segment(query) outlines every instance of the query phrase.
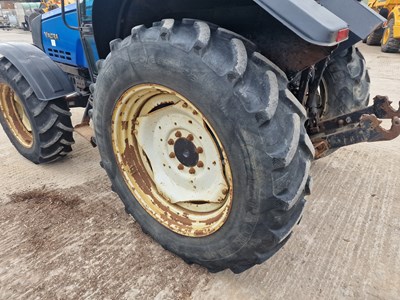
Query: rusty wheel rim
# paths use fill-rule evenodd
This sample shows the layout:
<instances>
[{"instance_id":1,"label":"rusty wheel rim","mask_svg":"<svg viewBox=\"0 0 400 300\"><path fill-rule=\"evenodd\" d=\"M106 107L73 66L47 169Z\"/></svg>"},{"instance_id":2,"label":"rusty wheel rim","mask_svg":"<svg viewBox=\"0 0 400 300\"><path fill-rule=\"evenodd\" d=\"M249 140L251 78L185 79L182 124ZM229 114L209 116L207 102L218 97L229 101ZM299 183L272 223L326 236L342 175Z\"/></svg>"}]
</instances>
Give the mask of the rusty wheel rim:
<instances>
[{"instance_id":1,"label":"rusty wheel rim","mask_svg":"<svg viewBox=\"0 0 400 300\"><path fill-rule=\"evenodd\" d=\"M187 99L178 93L164 86L153 84L143 84L132 87L117 100L112 116L112 140L115 157L124 180L131 192L143 208L155 219L164 226L178 234L191 237L202 237L210 235L219 230L226 222L232 205L233 189L231 168L223 146L215 131L202 113Z\"/></svg>"},{"instance_id":2,"label":"rusty wheel rim","mask_svg":"<svg viewBox=\"0 0 400 300\"><path fill-rule=\"evenodd\" d=\"M0 109L2 113L7 124L15 138L19 141L20 144L26 148L31 148L33 144L32 126L26 113L23 105L21 101L13 89L8 85L0 82Z\"/></svg>"}]
</instances>

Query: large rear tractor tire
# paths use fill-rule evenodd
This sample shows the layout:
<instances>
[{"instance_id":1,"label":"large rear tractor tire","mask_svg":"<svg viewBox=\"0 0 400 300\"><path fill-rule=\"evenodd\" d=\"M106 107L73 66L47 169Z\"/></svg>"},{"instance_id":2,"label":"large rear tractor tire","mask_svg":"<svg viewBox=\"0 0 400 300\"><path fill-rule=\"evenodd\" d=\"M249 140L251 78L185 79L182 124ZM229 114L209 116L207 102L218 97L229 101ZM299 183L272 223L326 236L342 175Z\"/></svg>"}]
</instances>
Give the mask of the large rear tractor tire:
<instances>
[{"instance_id":1,"label":"large rear tractor tire","mask_svg":"<svg viewBox=\"0 0 400 300\"><path fill-rule=\"evenodd\" d=\"M11 142L19 152L23 156L36 164L52 162L67 155L72 150L71 146L74 142L73 137L73 130L68 105L64 100L60 99L46 102L38 100L34 92L26 80L13 64L4 57L0 59L0 122L4 130Z\"/></svg>"},{"instance_id":2,"label":"large rear tractor tire","mask_svg":"<svg viewBox=\"0 0 400 300\"><path fill-rule=\"evenodd\" d=\"M391 18L388 22L387 26L385 29L382 40L381 48L382 52L389 53L396 53L400 51L400 39L398 39L394 38L394 32L393 28L395 23L395 19Z\"/></svg>"},{"instance_id":3,"label":"large rear tractor tire","mask_svg":"<svg viewBox=\"0 0 400 300\"><path fill-rule=\"evenodd\" d=\"M94 94L94 127L103 165L116 191L130 213L148 234L163 246L188 262L201 265L214 272L230 269L237 274L263 262L277 251L287 240L293 228L300 220L305 202L304 197L310 190L309 171L314 150L305 129L305 110L287 89L287 77L275 65L254 50L255 46L236 34L200 21L186 20L181 21L165 20L149 28L140 26L133 28L131 36L111 42L111 52L105 61L99 62L100 71Z\"/></svg>"},{"instance_id":4,"label":"large rear tractor tire","mask_svg":"<svg viewBox=\"0 0 400 300\"><path fill-rule=\"evenodd\" d=\"M360 51L356 47L351 47L336 55L329 63L324 73L320 89L322 108L321 119L329 119L367 107L369 102L370 90L370 79L365 60Z\"/></svg>"}]
</instances>

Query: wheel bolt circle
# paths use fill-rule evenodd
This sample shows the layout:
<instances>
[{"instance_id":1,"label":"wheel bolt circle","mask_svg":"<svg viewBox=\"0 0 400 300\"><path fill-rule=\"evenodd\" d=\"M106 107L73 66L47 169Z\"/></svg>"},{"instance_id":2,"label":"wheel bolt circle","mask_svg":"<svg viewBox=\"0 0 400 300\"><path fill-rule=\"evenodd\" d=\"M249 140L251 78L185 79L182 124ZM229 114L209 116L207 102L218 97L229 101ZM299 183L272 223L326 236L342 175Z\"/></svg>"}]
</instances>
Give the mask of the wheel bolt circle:
<instances>
[{"instance_id":1,"label":"wheel bolt circle","mask_svg":"<svg viewBox=\"0 0 400 300\"><path fill-rule=\"evenodd\" d=\"M196 150L198 154L200 154L204 152L204 151L202 147L198 147Z\"/></svg>"},{"instance_id":2,"label":"wheel bolt circle","mask_svg":"<svg viewBox=\"0 0 400 300\"><path fill-rule=\"evenodd\" d=\"M194 136L191 134L190 133L187 137L187 138L189 141L193 141L194 140Z\"/></svg>"},{"instance_id":3,"label":"wheel bolt circle","mask_svg":"<svg viewBox=\"0 0 400 300\"><path fill-rule=\"evenodd\" d=\"M200 160L197 164L198 169L199 168L203 168L204 167L204 163L201 161Z\"/></svg>"},{"instance_id":4,"label":"wheel bolt circle","mask_svg":"<svg viewBox=\"0 0 400 300\"><path fill-rule=\"evenodd\" d=\"M179 164L178 167L178 169L182 171L183 169L184 171L184 165L183 164Z\"/></svg>"},{"instance_id":5,"label":"wheel bolt circle","mask_svg":"<svg viewBox=\"0 0 400 300\"><path fill-rule=\"evenodd\" d=\"M175 134L176 137L178 138L182 137L182 133L179 131L178 130Z\"/></svg>"},{"instance_id":6,"label":"wheel bolt circle","mask_svg":"<svg viewBox=\"0 0 400 300\"><path fill-rule=\"evenodd\" d=\"M174 146L174 142L175 143L173 139L169 139L168 144L172 146L173 144Z\"/></svg>"},{"instance_id":7,"label":"wheel bolt circle","mask_svg":"<svg viewBox=\"0 0 400 300\"><path fill-rule=\"evenodd\" d=\"M189 171L190 174L195 174L196 172L197 171L193 168L190 168Z\"/></svg>"},{"instance_id":8,"label":"wheel bolt circle","mask_svg":"<svg viewBox=\"0 0 400 300\"><path fill-rule=\"evenodd\" d=\"M169 157L173 159L177 157L176 156L174 152L171 152L169 156Z\"/></svg>"}]
</instances>

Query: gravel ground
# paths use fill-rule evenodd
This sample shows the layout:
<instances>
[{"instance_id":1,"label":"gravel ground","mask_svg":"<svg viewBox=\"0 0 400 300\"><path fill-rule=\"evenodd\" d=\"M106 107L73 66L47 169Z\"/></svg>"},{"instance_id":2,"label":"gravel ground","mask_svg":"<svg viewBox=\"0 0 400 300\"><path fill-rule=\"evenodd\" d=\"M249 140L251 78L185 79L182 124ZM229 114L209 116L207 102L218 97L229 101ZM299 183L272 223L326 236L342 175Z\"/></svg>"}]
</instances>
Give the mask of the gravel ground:
<instances>
[{"instance_id":1,"label":"gravel ground","mask_svg":"<svg viewBox=\"0 0 400 300\"><path fill-rule=\"evenodd\" d=\"M308 206L302 221L285 247L268 261L240 275L235 275L228 271L211 275L202 267L188 265L159 246L142 232L134 220L127 216L118 197L111 192L109 180L99 165L99 154L85 140L77 136L74 152L63 161L44 166L36 166L19 156L3 133L0 129L0 280L0 299L400 299L400 196L400 151L400 139L388 143L361 144L339 150L331 156L314 163L312 171L315 183L313 195L308 198ZM378 48L359 45L369 64L372 81L372 95L385 94L397 103L400 83L400 54L382 54ZM30 35L21 31L0 31L0 41L30 41ZM81 110L74 111L74 122L78 122Z\"/></svg>"}]
</instances>

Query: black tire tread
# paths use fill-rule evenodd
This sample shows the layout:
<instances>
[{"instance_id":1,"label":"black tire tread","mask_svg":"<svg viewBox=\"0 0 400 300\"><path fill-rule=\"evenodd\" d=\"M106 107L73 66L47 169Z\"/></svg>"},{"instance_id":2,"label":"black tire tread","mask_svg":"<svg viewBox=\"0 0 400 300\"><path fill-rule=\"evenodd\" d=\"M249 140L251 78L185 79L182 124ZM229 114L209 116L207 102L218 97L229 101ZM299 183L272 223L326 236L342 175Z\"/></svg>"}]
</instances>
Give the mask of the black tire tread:
<instances>
[{"instance_id":1,"label":"black tire tread","mask_svg":"<svg viewBox=\"0 0 400 300\"><path fill-rule=\"evenodd\" d=\"M381 45L381 41L383 36L383 28L379 28L375 30L366 38L366 44L372 46L377 46Z\"/></svg>"},{"instance_id":2,"label":"black tire tread","mask_svg":"<svg viewBox=\"0 0 400 300\"><path fill-rule=\"evenodd\" d=\"M369 104L370 88L370 79L365 60L360 51L356 47L351 47L338 54L330 61L324 73L323 78L326 83L326 88L328 91L328 101L322 119L328 119L354 111L365 107Z\"/></svg>"},{"instance_id":3,"label":"black tire tread","mask_svg":"<svg viewBox=\"0 0 400 300\"><path fill-rule=\"evenodd\" d=\"M281 132L276 131L277 138L288 137L287 143L279 143L265 138L263 151L273 159L273 177L277 179L273 184L279 186L279 191L262 204L263 216L253 216L259 220L253 232L252 241L247 241L241 249L233 255L217 261L199 261L193 253L176 251L175 247L167 243L161 244L164 248L176 253L187 263L196 263L204 266L212 272L218 272L228 268L237 274L253 266L263 262L280 248L291 234L292 228L300 221L305 203L304 197L310 189L309 170L314 154L314 149L303 124L306 120L306 111L287 88L287 79L284 73L259 53L254 51L253 45L243 38L226 30L211 27L205 22L185 19L182 23L169 20L165 20L155 23L153 27L147 28L142 25L133 28L131 36L122 41L118 39L110 42L111 56L122 47L128 46L132 43L167 43L173 47L193 52L201 56L204 63L216 74L221 77L226 77L233 85L234 93L244 96L242 104L245 110L257 120L260 135L265 136L268 131L280 128ZM216 64L218 54L223 56L227 63L221 64ZM191 25L190 29L181 30L181 24ZM258 94L246 95L248 90L257 90ZM95 125L96 136L102 136ZM134 216L134 211L127 207L127 211ZM117 188L116 190L120 197L125 197ZM259 86L261 81L261 88L257 89L251 87L255 85ZM268 238L274 236L273 246ZM110 173L109 166L105 163L105 169ZM95 122L102 117L97 117L95 108ZM148 231L143 227L143 233ZM270 94L271 102L267 99ZM184 46L181 40L185 40ZM268 230L270 235L266 234Z\"/></svg>"},{"instance_id":4,"label":"black tire tread","mask_svg":"<svg viewBox=\"0 0 400 300\"><path fill-rule=\"evenodd\" d=\"M37 164L52 162L64 156L73 150L71 146L74 144L73 134L73 130L69 108L64 99L58 99L45 102L38 99L29 84L24 77L12 63L3 57L0 61L0 66L4 79L9 81L7 83L14 86L17 93L24 98L25 109L31 116L31 123L33 130L37 132L39 137L35 142L38 144L38 150L36 154L26 158ZM17 141L9 136L14 145L16 146Z\"/></svg>"}]
</instances>

